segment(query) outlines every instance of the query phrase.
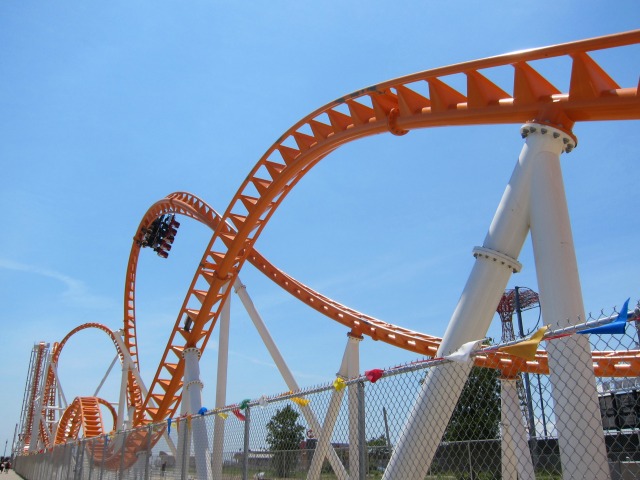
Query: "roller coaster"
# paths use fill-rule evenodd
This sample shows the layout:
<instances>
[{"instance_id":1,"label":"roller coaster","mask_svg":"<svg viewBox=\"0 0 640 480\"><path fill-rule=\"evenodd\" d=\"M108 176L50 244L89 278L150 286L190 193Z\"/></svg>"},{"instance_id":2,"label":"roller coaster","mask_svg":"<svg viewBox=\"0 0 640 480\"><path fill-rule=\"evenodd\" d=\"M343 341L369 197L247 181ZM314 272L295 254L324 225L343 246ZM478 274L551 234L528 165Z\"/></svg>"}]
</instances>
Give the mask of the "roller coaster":
<instances>
[{"instance_id":1,"label":"roller coaster","mask_svg":"<svg viewBox=\"0 0 640 480\"><path fill-rule=\"evenodd\" d=\"M552 231L565 231L568 218L560 219L561 224L546 223L544 212L552 208L538 197L558 198L548 174L527 166L527 155L542 150L547 157L571 152L578 142L572 130L576 122L640 119L639 85L621 86L593 59L593 52L605 52L640 43L640 29L607 36L502 55L429 70L376 84L342 97L314 111L289 128L256 163L222 214L217 212L201 198L186 192L174 192L154 203L143 216L136 231L127 265L124 295L124 325L119 333L94 322L80 325L53 346L50 357L44 364L44 385L33 386L22 444L25 453L72 441L80 436L90 437L106 435L101 413L106 405L119 429L123 426L124 411L129 411L129 428L161 422L177 414L187 383L199 380L189 375L189 362L202 354L224 309L224 305L246 261L299 301L349 329L352 336L371 338L426 357L441 358L467 341L483 337L488 327L486 319L494 313L509 276L520 269L517 260L524 236L531 232L537 244ZM352 309L315 291L273 265L254 247L262 231L291 190L319 162L342 145L368 136L389 133L400 137L412 130L434 127L517 123L526 145L483 246L475 249L476 264L465 289L468 304L459 304L443 339L394 325ZM170 244L149 235L163 222L175 222L174 217L185 217L207 226L213 232L186 293L154 377L147 389L140 378L136 314L136 283L139 254L149 245L165 258ZM122 364L128 369L117 413L109 403L95 396L76 397L60 415L57 411L57 361L69 337L88 328L101 330L112 340ZM511 378L522 372L549 375L555 352L537 351L534 359L525 359L495 350L474 356L474 365L502 370L503 375ZM142 429L127 437L125 446L93 450L94 461L115 468L134 464L138 452L163 434ZM640 351L594 351L591 358L595 376L640 376ZM561 92L531 64L561 57L571 64L568 92ZM513 90L510 94L488 78L493 70L511 66ZM400 443L385 478L409 478L399 465L407 463ZM568 298L579 298L579 286L568 272L572 268L555 265L552 274L568 281ZM462 335L460 317L473 305L476 328ZM425 403L437 396L437 377L424 383ZM466 93L452 88L447 80L456 76L466 79ZM549 253L548 263L555 263L554 251L539 246L537 256ZM544 313L564 314L567 300L553 301L559 310ZM538 238L530 225L534 216L540 231ZM542 275L541 296L544 300L546 273ZM520 190L529 192L525 203L517 194ZM41 403L36 401L37 390L43 391ZM411 424L404 433L411 438ZM547 293L554 283L546 283Z\"/></svg>"}]
</instances>

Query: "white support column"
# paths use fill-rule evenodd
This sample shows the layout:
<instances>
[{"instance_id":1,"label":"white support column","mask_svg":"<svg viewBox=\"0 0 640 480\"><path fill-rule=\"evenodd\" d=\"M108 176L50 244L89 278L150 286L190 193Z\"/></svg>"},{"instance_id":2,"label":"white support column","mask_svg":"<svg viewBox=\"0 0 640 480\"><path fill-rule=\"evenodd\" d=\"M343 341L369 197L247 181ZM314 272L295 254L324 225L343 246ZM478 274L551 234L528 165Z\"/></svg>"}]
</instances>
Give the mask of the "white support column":
<instances>
[{"instance_id":1,"label":"white support column","mask_svg":"<svg viewBox=\"0 0 640 480\"><path fill-rule=\"evenodd\" d=\"M299 391L300 389L298 385L271 336L267 328L252 302L246 291L246 287L237 278L234 284L234 288L243 305L253 322L260 335L263 342L271 355L287 386L292 391ZM347 480L348 476L346 470L334 450L330 449L328 459L338 480ZM313 431L317 434L321 434L321 430L319 422L314 413L309 406L302 406L300 409L307 422Z\"/></svg>"},{"instance_id":2,"label":"white support column","mask_svg":"<svg viewBox=\"0 0 640 480\"><path fill-rule=\"evenodd\" d=\"M68 403L64 394L57 370L57 364L52 364L52 366L57 386L59 405L65 409L68 407Z\"/></svg>"},{"instance_id":3,"label":"white support column","mask_svg":"<svg viewBox=\"0 0 640 480\"><path fill-rule=\"evenodd\" d=\"M216 395L215 408L223 408L226 404L226 397L228 366L229 337L230 325L230 312L231 296L228 296L225 304L223 308L219 322L219 337L218 354ZM224 443L225 423L224 419L216 415L214 421L213 454L212 467L214 478L222 478L223 456Z\"/></svg>"},{"instance_id":4,"label":"white support column","mask_svg":"<svg viewBox=\"0 0 640 480\"><path fill-rule=\"evenodd\" d=\"M517 378L501 378L501 418L502 472L502 480L535 480L535 476L531 454L528 444L528 439L517 391Z\"/></svg>"},{"instance_id":5,"label":"white support column","mask_svg":"<svg viewBox=\"0 0 640 480\"><path fill-rule=\"evenodd\" d=\"M57 364L51 363L51 368L53 372L55 378L58 407L55 416L55 420L51 428L52 433L52 437L55 437L61 416L64 411L68 406L58 375L57 370Z\"/></svg>"},{"instance_id":6,"label":"white support column","mask_svg":"<svg viewBox=\"0 0 640 480\"><path fill-rule=\"evenodd\" d=\"M148 397L148 390L141 377L139 371L136 367L124 343L123 337L124 335L124 329L121 329L113 332L114 336L113 336L123 356L125 364L129 365L129 370L133 375L144 399ZM176 446L165 429L163 435L170 449L174 456L177 456ZM149 399L150 405L155 406L153 399ZM134 417L130 414L130 418ZM57 376L56 369L55 371Z\"/></svg>"},{"instance_id":7,"label":"white support column","mask_svg":"<svg viewBox=\"0 0 640 480\"><path fill-rule=\"evenodd\" d=\"M38 450L41 439L40 436L40 425L42 421L42 417L44 404L44 387L46 375L50 362L51 356L47 354L47 358L45 359L42 371L44 374L41 379L37 379L33 381L39 381L38 391L34 400L32 425L29 449L30 452L34 452Z\"/></svg>"},{"instance_id":8,"label":"white support column","mask_svg":"<svg viewBox=\"0 0 640 480\"><path fill-rule=\"evenodd\" d=\"M497 306L512 273L520 270L521 266L516 260L527 236L531 162L530 149L525 145L512 174L485 239L482 248L476 247L473 252L476 260L436 355L441 357L454 352L464 343L484 338L489 327ZM472 364L446 363L441 366L429 369L419 394L401 434L384 475L383 480L422 480L425 476L470 372Z\"/></svg>"},{"instance_id":9,"label":"white support column","mask_svg":"<svg viewBox=\"0 0 640 480\"><path fill-rule=\"evenodd\" d=\"M332 393L326 415L322 426L322 430L319 434L316 447L312 461L307 474L307 480L318 480L320 476L322 464L328 453L331 448L331 438L333 434L333 430L339 413L340 407L344 394L344 390L338 390L334 389ZM342 361L337 376L345 381L348 377L348 368L350 349L350 342L348 342L344 352Z\"/></svg>"},{"instance_id":10,"label":"white support column","mask_svg":"<svg viewBox=\"0 0 640 480\"><path fill-rule=\"evenodd\" d=\"M542 316L555 329L579 323L586 320L575 251L559 158L567 135L561 131L544 125L529 124L522 129L528 134L527 142L544 145L536 157L532 178L531 207L531 230ZM547 343L549 367L563 473L563 478L600 479L610 476L593 368L591 351L588 338L581 335L575 335ZM567 139L566 143L573 146L573 139Z\"/></svg>"},{"instance_id":11,"label":"white support column","mask_svg":"<svg viewBox=\"0 0 640 480\"><path fill-rule=\"evenodd\" d=\"M55 438L56 422L56 415L59 410L55 405L48 405L49 398L43 398L43 414L42 423L50 439ZM47 357L47 368L45 371L45 378L48 378L50 371L53 372L52 366L53 364L53 351L50 351ZM52 387L54 390L54 396L53 401L55 404L55 376L54 378L54 384ZM43 387L43 396L48 393ZM55 420L49 420L51 414Z\"/></svg>"},{"instance_id":12,"label":"white support column","mask_svg":"<svg viewBox=\"0 0 640 480\"><path fill-rule=\"evenodd\" d=\"M165 429L165 435L167 439L171 440L171 444L174 445L173 452L176 459L176 469L181 469L183 464L183 457L186 452L188 462L191 448L191 438L187 430L186 421L183 421L180 426L180 419L176 419L175 428L177 439L177 449ZM180 415L183 419L188 415L190 410L189 403L189 392L183 385L181 396Z\"/></svg>"},{"instance_id":13,"label":"white support column","mask_svg":"<svg viewBox=\"0 0 640 480\"><path fill-rule=\"evenodd\" d=\"M120 431L126 429L125 421L125 417L127 410L127 392L128 380L129 366L127 361L124 358L122 364L121 378L121 382L117 415L117 422L116 431Z\"/></svg>"},{"instance_id":14,"label":"white support column","mask_svg":"<svg viewBox=\"0 0 640 480\"><path fill-rule=\"evenodd\" d=\"M355 480L360 479L360 455L359 451L360 433L359 410L358 387L357 383L348 386L349 435L349 473L350 479ZM348 356L348 378L353 379L359 377L359 344L364 337L348 333L348 340L347 348Z\"/></svg>"},{"instance_id":15,"label":"white support column","mask_svg":"<svg viewBox=\"0 0 640 480\"><path fill-rule=\"evenodd\" d=\"M32 421L30 438L29 449L30 453L37 452L40 442L40 431L39 429L42 417L42 395L37 395L34 400L34 404L33 417Z\"/></svg>"},{"instance_id":16,"label":"white support column","mask_svg":"<svg viewBox=\"0 0 640 480\"><path fill-rule=\"evenodd\" d=\"M95 391L93 395L94 397L98 396L101 389L109 375L115 364L118 360L120 356L116 353L111 363L101 381Z\"/></svg>"},{"instance_id":17,"label":"white support column","mask_svg":"<svg viewBox=\"0 0 640 480\"><path fill-rule=\"evenodd\" d=\"M201 353L198 348L184 348L183 355L185 362L184 385L182 389L188 391L189 401L189 409L191 414L197 413L202 406L201 393L203 385L200 379L199 360ZM208 441L208 437L204 417L197 416L192 419L191 426L193 434L193 441L196 460L197 480L212 480L212 473L210 459L211 458Z\"/></svg>"}]
</instances>

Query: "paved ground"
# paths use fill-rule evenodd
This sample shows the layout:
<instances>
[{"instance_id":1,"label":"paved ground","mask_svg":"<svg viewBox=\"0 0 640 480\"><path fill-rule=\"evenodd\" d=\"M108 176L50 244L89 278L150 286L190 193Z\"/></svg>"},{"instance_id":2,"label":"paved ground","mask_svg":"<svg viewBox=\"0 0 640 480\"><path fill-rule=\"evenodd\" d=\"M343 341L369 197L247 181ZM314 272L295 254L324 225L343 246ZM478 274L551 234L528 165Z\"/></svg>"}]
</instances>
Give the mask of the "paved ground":
<instances>
[{"instance_id":1,"label":"paved ground","mask_svg":"<svg viewBox=\"0 0 640 480\"><path fill-rule=\"evenodd\" d=\"M22 477L15 473L16 472L12 469L8 471L10 472L9 473L3 472L0 476L0 480L23 480L23 477Z\"/></svg>"}]
</instances>

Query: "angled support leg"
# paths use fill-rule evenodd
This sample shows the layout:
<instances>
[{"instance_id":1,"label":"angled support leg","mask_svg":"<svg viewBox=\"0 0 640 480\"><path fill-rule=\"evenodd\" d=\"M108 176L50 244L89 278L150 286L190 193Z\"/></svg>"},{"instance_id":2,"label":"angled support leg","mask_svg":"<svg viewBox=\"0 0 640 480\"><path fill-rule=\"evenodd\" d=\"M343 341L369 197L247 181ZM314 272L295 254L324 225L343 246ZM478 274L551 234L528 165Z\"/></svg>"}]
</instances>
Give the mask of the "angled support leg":
<instances>
[{"instance_id":1,"label":"angled support leg","mask_svg":"<svg viewBox=\"0 0 640 480\"><path fill-rule=\"evenodd\" d=\"M530 451L528 444L528 439L516 386L517 378L503 378L500 380L501 386L501 416L502 474L502 480L536 480Z\"/></svg>"},{"instance_id":2,"label":"angled support leg","mask_svg":"<svg viewBox=\"0 0 640 480\"><path fill-rule=\"evenodd\" d=\"M246 310L250 316L265 346L266 346L290 391L299 391L300 389L285 361L256 309L246 291L246 287L237 279L234 285L235 291L240 298ZM328 458L331 465L338 480L347 480L348 476L346 470L342 464L335 451L331 448L328 454ZM318 420L315 414L309 406L302 406L301 411L307 422L316 434L321 434L321 428Z\"/></svg>"}]
</instances>

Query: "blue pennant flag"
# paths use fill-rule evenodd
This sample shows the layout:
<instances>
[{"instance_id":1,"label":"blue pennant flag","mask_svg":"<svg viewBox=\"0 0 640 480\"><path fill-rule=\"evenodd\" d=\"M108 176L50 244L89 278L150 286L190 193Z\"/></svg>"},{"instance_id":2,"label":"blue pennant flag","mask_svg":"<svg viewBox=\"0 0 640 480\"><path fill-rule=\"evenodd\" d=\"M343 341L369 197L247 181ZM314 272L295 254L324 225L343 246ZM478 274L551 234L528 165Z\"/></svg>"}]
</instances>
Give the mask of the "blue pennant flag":
<instances>
[{"instance_id":1,"label":"blue pennant flag","mask_svg":"<svg viewBox=\"0 0 640 480\"><path fill-rule=\"evenodd\" d=\"M172 420L173 419L169 418L167 420L167 426L168 434L172 433L171 432L171 428Z\"/></svg>"},{"instance_id":2,"label":"blue pennant flag","mask_svg":"<svg viewBox=\"0 0 640 480\"><path fill-rule=\"evenodd\" d=\"M628 304L630 299L627 299L622 308L617 318L611 322L607 324L579 331L576 333L583 334L624 334L628 316Z\"/></svg>"},{"instance_id":3,"label":"blue pennant flag","mask_svg":"<svg viewBox=\"0 0 640 480\"><path fill-rule=\"evenodd\" d=\"M206 407L202 407L198 412L198 414L203 415L205 414L207 410Z\"/></svg>"}]
</instances>

